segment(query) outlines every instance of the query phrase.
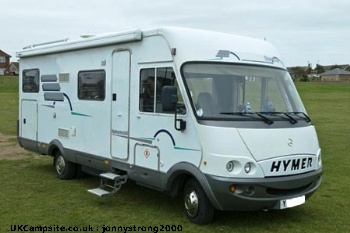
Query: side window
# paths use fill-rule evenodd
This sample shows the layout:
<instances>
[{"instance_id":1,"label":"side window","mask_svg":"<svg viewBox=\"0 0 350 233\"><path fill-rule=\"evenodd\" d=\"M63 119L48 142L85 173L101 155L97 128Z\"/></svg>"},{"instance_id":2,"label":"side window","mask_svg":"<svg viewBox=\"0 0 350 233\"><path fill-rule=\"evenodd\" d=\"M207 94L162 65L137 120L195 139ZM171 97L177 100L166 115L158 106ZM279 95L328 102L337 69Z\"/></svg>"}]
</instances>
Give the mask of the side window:
<instances>
[{"instance_id":1,"label":"side window","mask_svg":"<svg viewBox=\"0 0 350 233\"><path fill-rule=\"evenodd\" d=\"M26 93L38 93L39 91L39 70L37 69L31 69L29 70L23 70L22 81L22 91Z\"/></svg>"},{"instance_id":2,"label":"side window","mask_svg":"<svg viewBox=\"0 0 350 233\"><path fill-rule=\"evenodd\" d=\"M92 71L80 71L78 74L78 98L81 100L92 100L103 101L105 98L105 87L106 75L104 70L94 70Z\"/></svg>"},{"instance_id":3,"label":"side window","mask_svg":"<svg viewBox=\"0 0 350 233\"><path fill-rule=\"evenodd\" d=\"M164 67L160 68L154 68L142 69L140 73L140 97L139 110L142 112L147 112L166 113L162 109L162 88L165 86L175 86L178 88L178 86L176 79L175 74L172 67ZM178 90L178 95L179 99L177 104L180 105L180 114L184 114L186 111L184 107L183 100L180 91Z\"/></svg>"},{"instance_id":4,"label":"side window","mask_svg":"<svg viewBox=\"0 0 350 233\"><path fill-rule=\"evenodd\" d=\"M139 110L143 112L154 112L154 99L155 91L154 93L155 79L155 69L151 68L153 69L142 69L140 73L140 97Z\"/></svg>"},{"instance_id":5,"label":"side window","mask_svg":"<svg viewBox=\"0 0 350 233\"><path fill-rule=\"evenodd\" d=\"M156 71L157 80L156 81L156 112L159 113L163 113L162 104L162 89L164 86L177 86L175 74L172 67L166 67L164 68L157 68ZM178 89L178 96L182 96L181 95Z\"/></svg>"}]
</instances>

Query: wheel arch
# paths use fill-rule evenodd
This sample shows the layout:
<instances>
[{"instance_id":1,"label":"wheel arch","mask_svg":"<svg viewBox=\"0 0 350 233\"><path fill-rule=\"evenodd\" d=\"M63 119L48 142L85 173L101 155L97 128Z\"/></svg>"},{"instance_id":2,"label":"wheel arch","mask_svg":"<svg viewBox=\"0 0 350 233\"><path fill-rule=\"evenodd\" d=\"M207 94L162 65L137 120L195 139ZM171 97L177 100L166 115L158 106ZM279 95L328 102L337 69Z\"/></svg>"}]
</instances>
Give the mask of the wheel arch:
<instances>
[{"instance_id":1,"label":"wheel arch","mask_svg":"<svg viewBox=\"0 0 350 233\"><path fill-rule=\"evenodd\" d=\"M60 151L62 155L66 157L64 151L62 144L57 140L55 140L57 139L53 140L49 143L48 150L48 155L52 156L53 158L59 149L59 151Z\"/></svg>"},{"instance_id":2,"label":"wheel arch","mask_svg":"<svg viewBox=\"0 0 350 233\"><path fill-rule=\"evenodd\" d=\"M65 149L61 142L59 140L55 139L49 143L48 150L48 155L54 157L58 150L59 152L60 150L61 155L66 159L71 162L76 163L76 159L74 155L74 153L69 153L69 150Z\"/></svg>"},{"instance_id":3,"label":"wheel arch","mask_svg":"<svg viewBox=\"0 0 350 233\"><path fill-rule=\"evenodd\" d=\"M166 191L170 193L172 196L176 196L180 193L182 193L184 187L187 181L191 178L197 180L203 189L208 198L214 207L219 210L223 209L217 200L205 176L198 168L193 165L188 163L183 162L175 165L169 170L165 179L165 187Z\"/></svg>"},{"instance_id":4,"label":"wheel arch","mask_svg":"<svg viewBox=\"0 0 350 233\"><path fill-rule=\"evenodd\" d=\"M77 164L75 162L74 156L70 155L69 150L65 149L61 143L57 140L52 140L49 145L48 148L48 155L52 156L53 158L53 166L55 167L57 176L61 179L63 180L72 179L76 177L77 168Z\"/></svg>"}]
</instances>

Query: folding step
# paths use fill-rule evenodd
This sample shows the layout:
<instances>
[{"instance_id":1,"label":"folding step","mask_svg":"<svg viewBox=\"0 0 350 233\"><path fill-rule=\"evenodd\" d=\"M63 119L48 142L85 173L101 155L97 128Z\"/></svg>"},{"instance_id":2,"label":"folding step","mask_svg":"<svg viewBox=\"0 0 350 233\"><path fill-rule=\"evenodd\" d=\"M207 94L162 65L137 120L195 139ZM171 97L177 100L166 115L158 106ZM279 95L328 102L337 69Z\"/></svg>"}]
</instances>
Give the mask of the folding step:
<instances>
[{"instance_id":1,"label":"folding step","mask_svg":"<svg viewBox=\"0 0 350 233\"><path fill-rule=\"evenodd\" d=\"M94 188L96 189L91 189L87 191L100 197L101 197L105 196L110 194L111 193L103 189L99 188Z\"/></svg>"},{"instance_id":2,"label":"folding step","mask_svg":"<svg viewBox=\"0 0 350 233\"><path fill-rule=\"evenodd\" d=\"M101 173L100 176L100 186L97 188L88 190L88 192L89 192L96 195L100 197L109 196L110 196L118 192L121 188L122 184L126 183L127 179L127 175L120 175L115 173L109 172L107 173Z\"/></svg>"},{"instance_id":3,"label":"folding step","mask_svg":"<svg viewBox=\"0 0 350 233\"><path fill-rule=\"evenodd\" d=\"M101 177L112 180L114 180L119 177L120 177L120 175L113 173L109 172L111 173L101 173L100 176Z\"/></svg>"}]
</instances>

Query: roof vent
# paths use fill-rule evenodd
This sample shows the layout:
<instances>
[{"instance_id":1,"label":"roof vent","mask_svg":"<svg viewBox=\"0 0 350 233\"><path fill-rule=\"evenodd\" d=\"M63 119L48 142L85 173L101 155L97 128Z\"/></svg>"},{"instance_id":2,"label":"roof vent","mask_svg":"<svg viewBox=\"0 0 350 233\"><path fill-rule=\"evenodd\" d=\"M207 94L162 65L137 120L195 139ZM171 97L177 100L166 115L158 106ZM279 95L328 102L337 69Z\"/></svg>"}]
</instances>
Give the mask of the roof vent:
<instances>
[{"instance_id":1,"label":"roof vent","mask_svg":"<svg viewBox=\"0 0 350 233\"><path fill-rule=\"evenodd\" d=\"M85 39L88 38L94 37L95 35L90 34L86 34L84 35L80 35L80 37Z\"/></svg>"}]
</instances>

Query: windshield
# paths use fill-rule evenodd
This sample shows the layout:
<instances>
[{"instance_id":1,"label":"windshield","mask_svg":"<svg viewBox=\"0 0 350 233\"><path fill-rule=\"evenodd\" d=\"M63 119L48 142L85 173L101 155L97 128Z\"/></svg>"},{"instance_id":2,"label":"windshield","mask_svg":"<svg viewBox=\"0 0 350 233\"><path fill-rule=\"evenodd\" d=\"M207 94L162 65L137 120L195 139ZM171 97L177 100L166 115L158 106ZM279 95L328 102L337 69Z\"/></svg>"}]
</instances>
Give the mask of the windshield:
<instances>
[{"instance_id":1,"label":"windshield","mask_svg":"<svg viewBox=\"0 0 350 233\"><path fill-rule=\"evenodd\" d=\"M258 118L267 119L267 116L275 116L279 114L282 119L293 120L291 113L300 117L307 117L302 102L290 77L286 70L268 67L215 63L188 63L183 66L182 70L190 99L196 115L200 118L230 118L239 116L254 115Z\"/></svg>"}]
</instances>

